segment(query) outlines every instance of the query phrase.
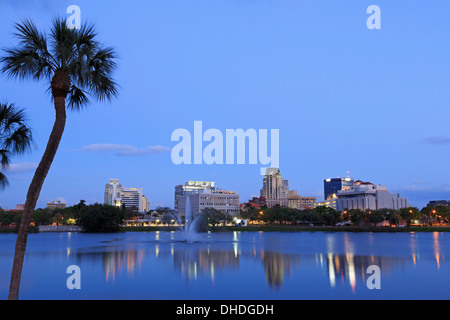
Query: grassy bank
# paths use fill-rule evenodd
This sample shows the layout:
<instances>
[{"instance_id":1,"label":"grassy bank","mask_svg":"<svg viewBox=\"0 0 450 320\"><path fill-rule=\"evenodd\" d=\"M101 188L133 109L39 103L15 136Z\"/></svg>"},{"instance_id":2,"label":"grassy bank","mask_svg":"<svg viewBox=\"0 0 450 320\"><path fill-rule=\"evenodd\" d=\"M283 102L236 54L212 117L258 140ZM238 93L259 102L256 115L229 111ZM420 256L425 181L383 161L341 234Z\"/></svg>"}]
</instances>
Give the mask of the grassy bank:
<instances>
[{"instance_id":1,"label":"grassy bank","mask_svg":"<svg viewBox=\"0 0 450 320\"><path fill-rule=\"evenodd\" d=\"M260 226L237 227L231 226L211 228L211 232L230 232L234 231L251 232L385 232L389 233L410 232L450 232L450 227L440 227L436 226L432 227L406 227L402 228L392 227L364 227L358 226L337 227L331 226L327 227L319 226L294 226L266 225ZM179 228L173 227L160 227L123 227L121 231L128 232L141 232L164 231L175 231Z\"/></svg>"},{"instance_id":2,"label":"grassy bank","mask_svg":"<svg viewBox=\"0 0 450 320\"><path fill-rule=\"evenodd\" d=\"M14 229L6 228L0 228L0 234L7 234L12 233L16 233L18 232Z\"/></svg>"},{"instance_id":3,"label":"grassy bank","mask_svg":"<svg viewBox=\"0 0 450 320\"><path fill-rule=\"evenodd\" d=\"M330 226L326 227L320 226L277 226L272 225L268 226L260 226L238 227L222 227L220 231L253 231L260 232L258 231L267 232L383 232L388 233L411 232L450 232L450 227L406 227L402 228L392 227L368 227L356 226L338 227Z\"/></svg>"},{"instance_id":4,"label":"grassy bank","mask_svg":"<svg viewBox=\"0 0 450 320\"><path fill-rule=\"evenodd\" d=\"M169 232L179 230L178 227L163 227L153 226L150 226L146 227L122 227L121 231L122 230L124 232L147 232L162 231Z\"/></svg>"}]
</instances>

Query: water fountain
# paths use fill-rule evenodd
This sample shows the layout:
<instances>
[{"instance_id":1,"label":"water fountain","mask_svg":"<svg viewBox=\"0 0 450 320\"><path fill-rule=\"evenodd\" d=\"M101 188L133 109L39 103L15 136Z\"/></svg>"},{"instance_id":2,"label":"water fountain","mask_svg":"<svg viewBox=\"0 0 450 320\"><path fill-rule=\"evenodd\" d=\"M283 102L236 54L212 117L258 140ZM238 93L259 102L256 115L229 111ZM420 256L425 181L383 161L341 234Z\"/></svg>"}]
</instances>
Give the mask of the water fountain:
<instances>
[{"instance_id":1,"label":"water fountain","mask_svg":"<svg viewBox=\"0 0 450 320\"><path fill-rule=\"evenodd\" d=\"M175 239L179 241L188 242L193 242L199 240L200 234L197 229L197 225L200 220L200 215L194 217L190 204L190 200L187 196L186 203L185 216L184 223L179 215L175 213L173 217L179 228L175 233Z\"/></svg>"}]
</instances>

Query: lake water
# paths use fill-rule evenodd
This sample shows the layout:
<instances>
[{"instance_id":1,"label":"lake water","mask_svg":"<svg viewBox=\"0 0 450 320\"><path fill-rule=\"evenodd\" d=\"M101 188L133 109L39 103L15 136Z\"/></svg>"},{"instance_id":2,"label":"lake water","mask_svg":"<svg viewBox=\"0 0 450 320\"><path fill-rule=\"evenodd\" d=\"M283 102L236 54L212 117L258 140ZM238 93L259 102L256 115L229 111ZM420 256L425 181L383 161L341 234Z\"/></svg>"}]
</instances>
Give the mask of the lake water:
<instances>
[{"instance_id":1,"label":"lake water","mask_svg":"<svg viewBox=\"0 0 450 320\"><path fill-rule=\"evenodd\" d=\"M21 299L67 300L76 299L112 299L201 300L334 299L450 299L450 233L392 233L254 232L207 233L200 242L186 244L174 241L174 234L169 232L130 232L120 234L42 233L30 235L23 271L20 295ZM0 234L0 299L7 299L16 235L12 234ZM67 268L72 265L80 266L81 273L81 290L68 290L66 283L68 277ZM381 290L367 288L367 280L371 275L366 268L372 265L379 266Z\"/></svg>"}]
</instances>

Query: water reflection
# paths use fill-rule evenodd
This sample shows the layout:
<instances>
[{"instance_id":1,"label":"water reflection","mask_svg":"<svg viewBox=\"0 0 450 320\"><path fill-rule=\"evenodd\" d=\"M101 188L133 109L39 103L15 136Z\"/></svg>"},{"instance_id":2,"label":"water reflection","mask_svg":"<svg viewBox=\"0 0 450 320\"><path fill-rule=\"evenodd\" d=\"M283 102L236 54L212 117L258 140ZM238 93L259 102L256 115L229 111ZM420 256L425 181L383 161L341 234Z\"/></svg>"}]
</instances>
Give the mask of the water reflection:
<instances>
[{"instance_id":1,"label":"water reflection","mask_svg":"<svg viewBox=\"0 0 450 320\"><path fill-rule=\"evenodd\" d=\"M93 260L101 259L106 282L115 282L116 274L117 272L119 274L125 271L130 278L133 277L135 272L141 272L142 264L145 254L144 250L136 250L130 249L126 251L117 251L110 247L108 251L102 252L94 253L96 252L89 253L85 253L77 254L77 258L89 256Z\"/></svg>"},{"instance_id":2,"label":"water reflection","mask_svg":"<svg viewBox=\"0 0 450 320\"><path fill-rule=\"evenodd\" d=\"M240 261L240 255L236 255L235 250L221 250L219 251L207 249L190 249L188 244L185 248L173 250L173 262L175 271L182 274L185 280L188 281L192 279L196 279L200 276L208 275L213 283L215 280L216 271L239 269Z\"/></svg>"},{"instance_id":3,"label":"water reflection","mask_svg":"<svg viewBox=\"0 0 450 320\"><path fill-rule=\"evenodd\" d=\"M433 236L434 241L433 242L433 246L436 260L438 269L440 269L440 248L439 237L439 233L434 233Z\"/></svg>"},{"instance_id":4,"label":"water reflection","mask_svg":"<svg viewBox=\"0 0 450 320\"><path fill-rule=\"evenodd\" d=\"M334 288L339 280L344 285L346 281L354 291L358 280L365 283L368 275L367 270L370 265L378 265L384 274L390 274L395 266L396 267L405 265L409 262L407 258L398 258L375 256L370 256L354 255L350 253L345 255L329 254L327 256L327 268L330 286Z\"/></svg>"},{"instance_id":5,"label":"water reflection","mask_svg":"<svg viewBox=\"0 0 450 320\"><path fill-rule=\"evenodd\" d=\"M273 247L261 245L256 241L241 242L240 234L233 234L232 241L224 243L199 243L189 244L159 241L162 235L156 232L155 238L158 242L113 245L86 250L76 250L72 248L67 248L66 253L68 257L75 257L79 264L87 259L101 262L106 282L115 282L118 275L124 274L132 278L136 273L147 272L157 272L171 265L174 273L182 277L187 284L200 278L208 278L214 285L219 274L224 272L239 274L244 264L248 269L248 263L258 266L252 271L244 270L248 276L256 275L263 270L267 287L276 290L280 290L286 282L294 277L300 278L308 277L308 272L323 270L322 274L326 275L330 287L347 286L354 292L358 284L364 285L369 275L367 271L369 266L376 265L381 268L383 275L388 275L396 269L402 269L408 266L416 266L422 258L420 252L428 250L428 261L435 259L437 270L441 269L445 257L441 242L442 234L436 233L429 237L427 242L419 242L419 235L412 233L406 236L404 244L404 254L394 256L374 254L364 255L356 254L358 245L346 234L341 237L334 235L329 235L324 238L324 253L305 253L276 251ZM375 243L373 235L369 235L365 245L369 246ZM340 248L344 248L344 253L338 253Z\"/></svg>"},{"instance_id":6,"label":"water reflection","mask_svg":"<svg viewBox=\"0 0 450 320\"><path fill-rule=\"evenodd\" d=\"M299 255L292 255L284 254L276 252L267 252L261 251L261 259L264 266L265 273L267 282L270 288L275 289L280 289L283 283L285 277L285 273L288 272L292 275L293 267L299 263L300 259Z\"/></svg>"}]
</instances>

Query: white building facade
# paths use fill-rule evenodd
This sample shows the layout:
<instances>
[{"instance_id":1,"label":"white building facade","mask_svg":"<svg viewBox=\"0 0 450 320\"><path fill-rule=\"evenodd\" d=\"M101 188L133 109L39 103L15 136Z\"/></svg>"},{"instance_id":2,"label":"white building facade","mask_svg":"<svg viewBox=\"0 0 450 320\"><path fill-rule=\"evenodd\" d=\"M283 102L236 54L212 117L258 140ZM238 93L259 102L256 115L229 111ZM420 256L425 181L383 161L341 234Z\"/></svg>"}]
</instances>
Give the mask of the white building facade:
<instances>
[{"instance_id":1,"label":"white building facade","mask_svg":"<svg viewBox=\"0 0 450 320\"><path fill-rule=\"evenodd\" d=\"M364 210L391 209L397 210L403 208L408 208L409 206L407 198L403 198L398 194L390 193L384 185L375 185L369 182L363 182L359 180L352 184L352 186L344 188L343 190L338 191L337 195L338 199L336 199L336 209L342 212L345 210L359 209Z\"/></svg>"},{"instance_id":2,"label":"white building facade","mask_svg":"<svg viewBox=\"0 0 450 320\"><path fill-rule=\"evenodd\" d=\"M122 185L120 184L118 179L110 179L110 182L105 185L105 187L104 204L114 206L120 206L121 204L120 193L122 190Z\"/></svg>"},{"instance_id":3,"label":"white building facade","mask_svg":"<svg viewBox=\"0 0 450 320\"><path fill-rule=\"evenodd\" d=\"M174 207L176 211L178 207L179 198L188 195L192 194L196 194L202 191L203 190L211 190L213 193L216 189L215 184L215 182L211 181L188 181L183 185L179 185L175 187L175 196Z\"/></svg>"},{"instance_id":4,"label":"white building facade","mask_svg":"<svg viewBox=\"0 0 450 320\"><path fill-rule=\"evenodd\" d=\"M189 195L181 196L178 200L178 208L177 210L180 217L185 216L186 212L186 204L188 197L190 204L190 208L193 215L196 215L200 213L206 208L213 208L220 211L225 214L228 214L232 216L238 216L240 212L239 194L235 192L222 190L213 192L210 190L202 190L197 193Z\"/></svg>"},{"instance_id":5,"label":"white building facade","mask_svg":"<svg viewBox=\"0 0 450 320\"><path fill-rule=\"evenodd\" d=\"M119 207L125 206L125 208L136 208L140 212L148 212L150 209L150 203L147 197L143 195L143 188L125 188L119 183L119 179L110 179L109 183L105 185L105 192L104 203L108 205Z\"/></svg>"}]
</instances>

